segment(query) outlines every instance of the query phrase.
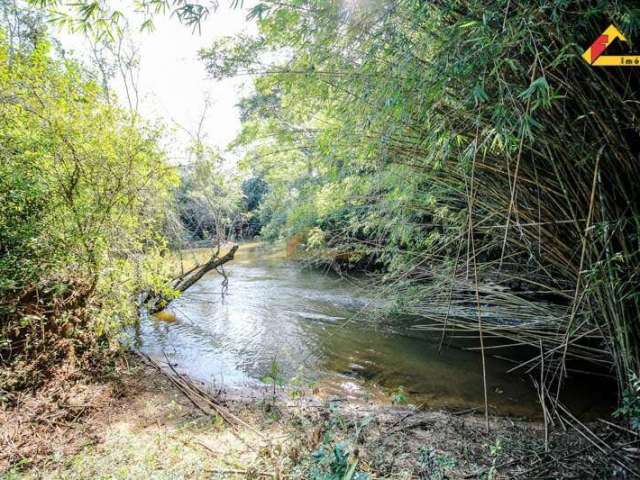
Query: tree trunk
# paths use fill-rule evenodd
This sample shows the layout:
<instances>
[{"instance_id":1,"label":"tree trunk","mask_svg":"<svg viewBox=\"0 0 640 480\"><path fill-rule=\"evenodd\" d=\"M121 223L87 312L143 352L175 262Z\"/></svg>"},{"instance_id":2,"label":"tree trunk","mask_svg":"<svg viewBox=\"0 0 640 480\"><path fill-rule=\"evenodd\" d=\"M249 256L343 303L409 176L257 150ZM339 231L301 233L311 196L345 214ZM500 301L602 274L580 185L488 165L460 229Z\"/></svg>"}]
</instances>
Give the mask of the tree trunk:
<instances>
[{"instance_id":1,"label":"tree trunk","mask_svg":"<svg viewBox=\"0 0 640 480\"><path fill-rule=\"evenodd\" d=\"M192 269L183 275L171 281L173 289L181 293L185 291L197 282L208 272L215 269L233 259L235 254L239 247L237 244L234 244L230 250L224 256L220 257L214 255L205 263ZM168 304L170 300L167 299L160 294L152 292L147 292L142 298L141 303L147 310L151 314L156 313L164 309Z\"/></svg>"},{"instance_id":2,"label":"tree trunk","mask_svg":"<svg viewBox=\"0 0 640 480\"><path fill-rule=\"evenodd\" d=\"M178 280L178 283L173 288L179 292L183 292L194 284L204 276L208 272L233 259L239 245L233 245L230 251L221 257L214 256L207 262Z\"/></svg>"}]
</instances>

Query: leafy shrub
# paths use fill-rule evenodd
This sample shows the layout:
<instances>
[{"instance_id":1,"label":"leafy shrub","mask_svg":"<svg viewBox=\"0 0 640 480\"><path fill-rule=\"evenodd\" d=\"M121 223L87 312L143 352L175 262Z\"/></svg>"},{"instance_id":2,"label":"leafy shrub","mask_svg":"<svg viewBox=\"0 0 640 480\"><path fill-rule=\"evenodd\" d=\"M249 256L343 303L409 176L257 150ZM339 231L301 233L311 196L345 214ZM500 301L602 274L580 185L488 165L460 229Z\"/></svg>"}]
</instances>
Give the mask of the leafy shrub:
<instances>
[{"instance_id":1,"label":"leafy shrub","mask_svg":"<svg viewBox=\"0 0 640 480\"><path fill-rule=\"evenodd\" d=\"M165 278L160 255L165 242L157 233L176 177L157 144L162 131L133 118L105 100L102 89L74 61L54 59L49 44L41 38L30 50L11 50L0 31L0 237L0 382L4 388L17 388L44 379L44 367L69 357L75 358L88 348L108 345L110 336L125 324L136 320L135 297L142 288L160 288Z\"/></svg>"},{"instance_id":2,"label":"leafy shrub","mask_svg":"<svg viewBox=\"0 0 640 480\"><path fill-rule=\"evenodd\" d=\"M629 422L630 429L640 432L640 379L637 375L632 374L630 382L630 387L623 394L621 404L619 408L613 414L615 417L626 418Z\"/></svg>"}]
</instances>

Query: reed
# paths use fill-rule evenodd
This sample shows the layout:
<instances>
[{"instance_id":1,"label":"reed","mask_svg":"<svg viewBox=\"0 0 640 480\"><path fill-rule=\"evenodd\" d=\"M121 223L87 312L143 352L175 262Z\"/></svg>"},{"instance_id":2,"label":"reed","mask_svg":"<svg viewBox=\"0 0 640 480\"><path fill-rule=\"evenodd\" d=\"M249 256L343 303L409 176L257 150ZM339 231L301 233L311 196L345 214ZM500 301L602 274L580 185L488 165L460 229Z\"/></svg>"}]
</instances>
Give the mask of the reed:
<instances>
[{"instance_id":1,"label":"reed","mask_svg":"<svg viewBox=\"0 0 640 480\"><path fill-rule=\"evenodd\" d=\"M631 35L639 31L640 21L629 2L612 2L606 12L589 0L561 7L558 2L445 1L424 3L407 0L361 22L351 38L351 54L363 58L353 74L322 80L352 95L344 95L370 113L365 137L358 140L343 126L340 141L347 137L362 145L380 138L377 149L380 188L349 200L361 206L360 223L326 219L327 247L345 257L363 250L387 268L401 311L426 319L415 328L453 334L500 336L515 346L531 346L532 356L513 368L529 372L543 367L549 389L559 393L564 379L577 361L594 364L594 371L616 376L621 393L630 389L630 381L640 370L640 228L638 101L634 92L640 91L640 78L635 70L592 68L579 57L611 21ZM428 244L404 239L404 231L411 229L416 237L437 233L437 240ZM378 38L387 40L389 56L384 62L375 47ZM393 197L394 188L415 189L410 196L403 192L400 200ZM371 228L372 212L381 220ZM390 96L398 105L386 109ZM364 100L352 92L368 92ZM360 33L364 24L369 36Z\"/></svg>"},{"instance_id":2,"label":"reed","mask_svg":"<svg viewBox=\"0 0 640 480\"><path fill-rule=\"evenodd\" d=\"M397 281L400 293L415 299L405 310L428 320L416 328L452 332L478 332L478 325L469 321L479 314L485 334L501 336L513 345L526 345L541 351L513 368L529 371L544 366L546 379L558 390L573 360L587 361L616 375L621 392L628 390L632 375L640 370L640 252L639 243L640 197L636 190L640 181L638 103L634 95L640 86L636 71L592 68L579 60L580 47L598 36L603 26L584 15L593 2L577 2L555 17L539 5L511 3L503 13L501 27L485 19L498 14L501 2L437 2L428 9L441 31L436 34L431 23L421 24L432 36L433 60L448 66L430 73L429 83L440 90L428 127L439 123L444 126L426 132L418 122L412 126L423 134L422 142L398 138L390 148L400 163L429 175L429 191L437 187L448 194L440 203L459 211L461 222L430 226L440 231L443 239L434 250L406 252L412 258L411 281ZM432 146L444 137L451 138L453 129L459 141L437 169L431 168L428 159L433 158ZM629 21L627 2L618 2L608 13L635 32L638 22ZM477 100L471 109L468 99L478 87L490 102ZM462 259L452 267L450 260L462 244ZM466 67L463 75L451 76L451 69ZM555 2L545 2L549 10Z\"/></svg>"},{"instance_id":3,"label":"reed","mask_svg":"<svg viewBox=\"0 0 640 480\"><path fill-rule=\"evenodd\" d=\"M517 367L523 370L542 368L549 391L559 392L568 371L585 361L618 378L620 392L629 390L631 380L640 370L640 249L638 235L640 223L638 99L640 80L636 69L597 69L586 64L580 56L612 21L631 39L640 32L640 16L634 2L470 0L402 0L395 2L367 2L367 8L350 8L343 2L309 2L303 7L269 0L253 12L261 20L260 41L217 46L201 53L212 76L250 74L259 76L252 101L258 105L237 143L250 148L245 162L261 169L273 188L262 208L269 218L268 231L288 235L307 232L307 250L315 251L317 261L326 264L328 255L343 263L384 270L387 288L395 291L399 310L426 319L417 328L439 330L444 341L449 333L502 337L511 344L531 347L533 355ZM256 49L287 50L285 61L268 64L246 60L257 57Z\"/></svg>"}]
</instances>

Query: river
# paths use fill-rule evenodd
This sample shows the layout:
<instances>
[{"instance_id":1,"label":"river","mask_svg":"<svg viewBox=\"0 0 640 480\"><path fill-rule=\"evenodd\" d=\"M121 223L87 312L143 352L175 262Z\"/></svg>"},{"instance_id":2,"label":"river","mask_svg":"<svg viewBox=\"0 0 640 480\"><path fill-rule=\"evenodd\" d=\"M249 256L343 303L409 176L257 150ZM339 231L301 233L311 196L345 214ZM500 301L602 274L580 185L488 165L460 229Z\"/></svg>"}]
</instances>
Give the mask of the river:
<instances>
[{"instance_id":1,"label":"river","mask_svg":"<svg viewBox=\"0 0 640 480\"><path fill-rule=\"evenodd\" d=\"M170 361L177 370L217 388L236 391L266 390L267 377L277 377L288 390L308 390L323 396L383 402L402 394L412 403L427 408L444 408L454 410L483 408L482 366L477 353L450 347L438 350L439 334L433 340L410 330L407 319L381 318L373 312L384 303L383 292L328 272L306 269L286 258L283 249L258 243L248 243L241 246L234 260L225 266L229 279L227 293L222 295L222 276L212 271L169 306L176 321L162 321L153 317L143 320L138 333L140 349L155 359ZM487 380L490 411L494 414L539 418L540 408L530 379L506 372L512 365L500 359L487 358ZM568 400L574 409L584 412L600 402L596 393L576 385L568 394Z\"/></svg>"}]
</instances>

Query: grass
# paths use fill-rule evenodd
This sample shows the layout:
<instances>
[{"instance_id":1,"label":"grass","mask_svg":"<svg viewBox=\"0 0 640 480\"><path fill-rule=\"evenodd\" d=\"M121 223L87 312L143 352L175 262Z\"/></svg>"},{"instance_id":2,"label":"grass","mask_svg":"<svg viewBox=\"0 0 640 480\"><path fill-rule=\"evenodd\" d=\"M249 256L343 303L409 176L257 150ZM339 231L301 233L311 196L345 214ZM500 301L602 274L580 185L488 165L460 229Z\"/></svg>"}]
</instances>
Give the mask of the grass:
<instances>
[{"instance_id":1,"label":"grass","mask_svg":"<svg viewBox=\"0 0 640 480\"><path fill-rule=\"evenodd\" d=\"M137 432L125 424L115 428L107 434L104 443L96 447L91 447L64 462L61 470L45 474L42 478L67 478L71 479L90 478L137 479L155 478L159 479L192 478L205 475L208 469L214 468L214 464L207 455L203 455L201 449L193 448L187 441L198 431L191 425L184 425L172 431L165 429L147 429Z\"/></svg>"}]
</instances>

